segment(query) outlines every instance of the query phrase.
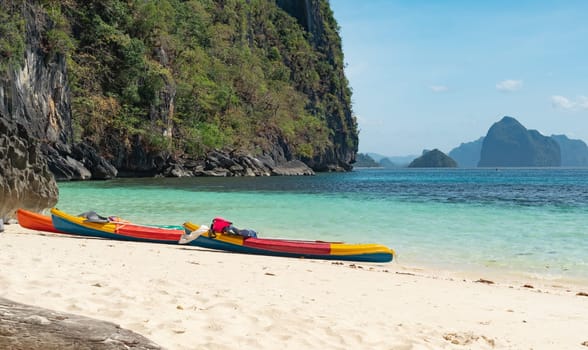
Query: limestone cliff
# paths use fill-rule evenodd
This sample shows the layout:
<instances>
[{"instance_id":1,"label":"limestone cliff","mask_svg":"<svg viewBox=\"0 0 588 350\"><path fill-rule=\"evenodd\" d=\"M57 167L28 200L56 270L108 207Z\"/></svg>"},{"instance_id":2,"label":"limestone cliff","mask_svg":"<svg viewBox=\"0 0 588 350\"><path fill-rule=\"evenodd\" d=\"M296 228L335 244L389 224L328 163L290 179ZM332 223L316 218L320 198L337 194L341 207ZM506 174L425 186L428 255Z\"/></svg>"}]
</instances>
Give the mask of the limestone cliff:
<instances>
[{"instance_id":1,"label":"limestone cliff","mask_svg":"<svg viewBox=\"0 0 588 350\"><path fill-rule=\"evenodd\" d=\"M357 151L358 137L357 125L351 110L351 93L343 71L343 58L337 24L326 0L234 1L157 1L129 2L121 0L50 2L0 0L0 19L14 19L0 27L0 108L3 118L21 123L31 137L39 139L50 170L58 180L106 179L116 176L181 176L204 175L312 174L313 170L300 168L300 160L316 171L350 170ZM235 170L219 168L212 153L234 158ZM24 47L9 44L15 37ZM247 164L259 164L250 169Z\"/></svg>"},{"instance_id":2,"label":"limestone cliff","mask_svg":"<svg viewBox=\"0 0 588 350\"><path fill-rule=\"evenodd\" d=\"M1 12L19 20L23 23L21 35L24 43L20 58L10 65L5 65L4 77L0 81L0 113L4 119L16 123L26 129L28 137L40 141L40 148L51 171L58 180L85 179L107 179L116 175L116 169L99 156L91 146L73 143L73 135L69 79L65 56L50 47L47 37L55 25L45 10L34 2L22 2L16 5L12 2L2 0ZM79 152L80 147L86 152ZM94 163L88 161L90 157Z\"/></svg>"},{"instance_id":3,"label":"limestone cliff","mask_svg":"<svg viewBox=\"0 0 588 350\"><path fill-rule=\"evenodd\" d=\"M58 190L53 175L49 172L46 159L42 154L40 140L49 143L66 142L71 123L69 114L67 82L63 58L57 57L53 60L47 60L41 52L39 32L44 24L43 15L38 13L33 6L23 5L22 8L10 5L8 1L1 1L4 20L10 21L10 15L26 18L25 25L17 26L19 35L27 40L22 39L23 44L19 51L22 56L18 58L19 69L12 69L11 64L4 64L3 76L0 76L0 218L4 219L13 218L17 208L22 207L37 211L53 206L57 202ZM3 42L4 63L11 62L6 56L6 42ZM7 37L6 27L3 27L0 36Z\"/></svg>"},{"instance_id":4,"label":"limestone cliff","mask_svg":"<svg viewBox=\"0 0 588 350\"><path fill-rule=\"evenodd\" d=\"M18 33L24 37L25 44L24 51L17 53L22 55L15 66L6 69L0 82L0 111L4 117L24 125L31 135L48 143L68 143L71 139L72 132L68 80L64 55L48 55L45 51L43 40L43 34L51 24L43 10L37 6L23 2L22 6L10 5L12 1L0 1L2 11L16 17L21 17L24 24L24 32Z\"/></svg>"},{"instance_id":5,"label":"limestone cliff","mask_svg":"<svg viewBox=\"0 0 588 350\"><path fill-rule=\"evenodd\" d=\"M340 169L349 170L351 165L355 160L358 149L358 141L357 124L351 109L351 92L348 86L348 82L344 74L343 56L340 38L338 32L338 25L334 19L332 11L325 0L277 0L278 5L298 20L301 26L311 34L311 41L314 47L334 69L335 76L327 80L327 89L311 92L316 95L314 100L336 99L340 102L331 106L327 111L329 128L333 131L333 147L309 161L313 168L320 170L330 169L335 170Z\"/></svg>"}]
</instances>

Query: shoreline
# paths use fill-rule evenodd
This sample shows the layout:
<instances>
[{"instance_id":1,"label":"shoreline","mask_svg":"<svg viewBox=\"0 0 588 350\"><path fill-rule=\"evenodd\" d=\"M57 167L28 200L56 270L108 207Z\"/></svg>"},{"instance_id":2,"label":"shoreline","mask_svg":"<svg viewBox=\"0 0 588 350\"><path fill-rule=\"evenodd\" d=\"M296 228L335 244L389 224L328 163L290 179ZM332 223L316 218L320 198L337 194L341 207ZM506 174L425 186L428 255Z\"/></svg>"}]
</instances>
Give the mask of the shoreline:
<instances>
[{"instance_id":1,"label":"shoreline","mask_svg":"<svg viewBox=\"0 0 588 350\"><path fill-rule=\"evenodd\" d=\"M584 311L588 305L588 284L512 275L487 274L476 271L445 271L394 263L379 264L284 258L226 253L191 247L114 241L32 231L15 224L5 224L5 232L0 233L0 284L1 296L18 302L113 322L138 333L168 349L229 349L240 348L263 349L285 348L374 349L453 349L530 348L538 349L585 348L582 344L588 340L588 316Z\"/></svg>"},{"instance_id":2,"label":"shoreline","mask_svg":"<svg viewBox=\"0 0 588 350\"><path fill-rule=\"evenodd\" d=\"M448 268L439 269L425 264L409 264L409 265L397 264L401 267L410 271L415 271L423 277L434 277L452 279L461 279L472 280L483 279L494 283L489 284L498 284L512 286L522 286L526 285L528 289L541 288L555 291L565 289L583 291L588 291L588 278L583 278L572 276L568 276L530 272L517 270L506 270L502 268L485 268L475 267L459 270ZM528 287L533 285L533 288Z\"/></svg>"}]
</instances>

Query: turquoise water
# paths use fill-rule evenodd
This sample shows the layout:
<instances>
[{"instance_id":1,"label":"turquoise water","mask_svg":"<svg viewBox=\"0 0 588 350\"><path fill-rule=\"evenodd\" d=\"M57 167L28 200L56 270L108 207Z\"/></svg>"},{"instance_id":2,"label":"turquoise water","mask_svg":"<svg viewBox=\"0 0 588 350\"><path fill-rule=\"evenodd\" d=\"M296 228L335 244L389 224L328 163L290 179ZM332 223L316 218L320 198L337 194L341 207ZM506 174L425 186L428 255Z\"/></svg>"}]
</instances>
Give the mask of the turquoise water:
<instances>
[{"instance_id":1,"label":"turquoise water","mask_svg":"<svg viewBox=\"0 0 588 350\"><path fill-rule=\"evenodd\" d=\"M397 169L391 170L369 169L343 173L321 174L310 177L214 178L179 178L119 179L97 182L59 182L60 198L57 207L73 214L94 210L103 215L116 215L143 224L180 224L187 221L208 225L214 216L224 216L240 228L254 228L262 237L276 237L382 243L395 249L402 264L462 270L492 269L588 280L588 169L457 169L425 170Z\"/></svg>"}]
</instances>

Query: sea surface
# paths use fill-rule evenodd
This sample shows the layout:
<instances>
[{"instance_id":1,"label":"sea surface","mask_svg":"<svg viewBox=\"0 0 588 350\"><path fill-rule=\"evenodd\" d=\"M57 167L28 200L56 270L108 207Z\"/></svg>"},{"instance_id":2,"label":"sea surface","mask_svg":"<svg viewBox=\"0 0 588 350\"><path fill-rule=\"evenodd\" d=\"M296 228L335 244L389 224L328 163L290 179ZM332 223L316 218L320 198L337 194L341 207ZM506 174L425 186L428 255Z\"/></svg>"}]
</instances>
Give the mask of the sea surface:
<instances>
[{"instance_id":1,"label":"sea surface","mask_svg":"<svg viewBox=\"0 0 588 350\"><path fill-rule=\"evenodd\" d=\"M75 215L92 209L103 215L115 215L143 224L179 225L186 221L208 225L214 217L221 216L233 222L236 227L255 229L261 237L295 238L384 244L394 249L401 264L456 270L485 270L521 273L556 279L575 279L588 280L588 169L551 168L547 169L406 169L360 169L347 173L328 173L302 177L170 178L118 179L106 181L78 182L59 182L60 197L57 207Z\"/></svg>"}]
</instances>

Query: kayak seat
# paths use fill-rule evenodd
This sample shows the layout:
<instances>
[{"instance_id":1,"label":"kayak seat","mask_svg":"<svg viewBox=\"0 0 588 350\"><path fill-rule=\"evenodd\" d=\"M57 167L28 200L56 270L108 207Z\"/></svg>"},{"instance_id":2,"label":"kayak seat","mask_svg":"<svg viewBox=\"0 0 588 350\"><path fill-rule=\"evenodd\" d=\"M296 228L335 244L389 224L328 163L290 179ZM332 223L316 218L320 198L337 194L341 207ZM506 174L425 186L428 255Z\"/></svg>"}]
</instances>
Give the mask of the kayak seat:
<instances>
[{"instance_id":1,"label":"kayak seat","mask_svg":"<svg viewBox=\"0 0 588 350\"><path fill-rule=\"evenodd\" d=\"M89 211L78 215L80 217L81 217L85 218L84 222L103 223L108 223L109 219L105 217L101 216L94 211Z\"/></svg>"}]
</instances>

